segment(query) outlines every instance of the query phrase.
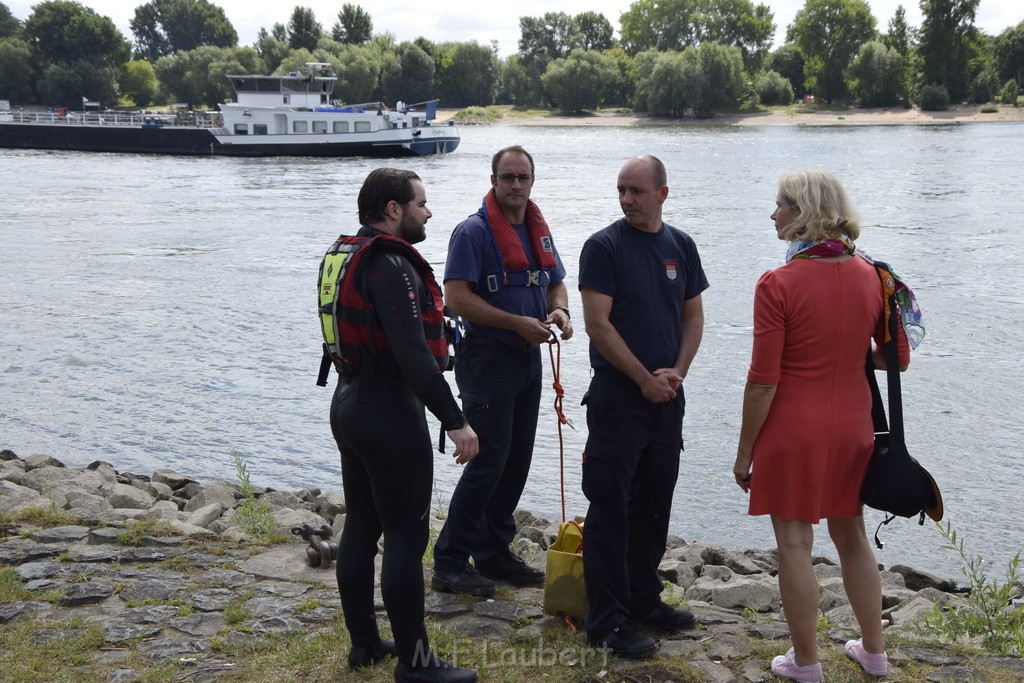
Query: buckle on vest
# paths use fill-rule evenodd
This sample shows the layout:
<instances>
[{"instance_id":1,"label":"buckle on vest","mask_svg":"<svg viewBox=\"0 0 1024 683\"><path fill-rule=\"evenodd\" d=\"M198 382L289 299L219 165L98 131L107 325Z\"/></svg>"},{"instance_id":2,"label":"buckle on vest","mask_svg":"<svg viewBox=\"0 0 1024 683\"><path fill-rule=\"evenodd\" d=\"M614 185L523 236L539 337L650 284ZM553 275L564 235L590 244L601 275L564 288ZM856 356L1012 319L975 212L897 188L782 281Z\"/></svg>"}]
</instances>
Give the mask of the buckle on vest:
<instances>
[{"instance_id":1,"label":"buckle on vest","mask_svg":"<svg viewBox=\"0 0 1024 683\"><path fill-rule=\"evenodd\" d=\"M499 286L497 274L492 274L488 275L486 279L488 291L492 293L498 292Z\"/></svg>"},{"instance_id":2,"label":"buckle on vest","mask_svg":"<svg viewBox=\"0 0 1024 683\"><path fill-rule=\"evenodd\" d=\"M543 271L529 271L527 283L527 286L540 286L540 277Z\"/></svg>"}]
</instances>

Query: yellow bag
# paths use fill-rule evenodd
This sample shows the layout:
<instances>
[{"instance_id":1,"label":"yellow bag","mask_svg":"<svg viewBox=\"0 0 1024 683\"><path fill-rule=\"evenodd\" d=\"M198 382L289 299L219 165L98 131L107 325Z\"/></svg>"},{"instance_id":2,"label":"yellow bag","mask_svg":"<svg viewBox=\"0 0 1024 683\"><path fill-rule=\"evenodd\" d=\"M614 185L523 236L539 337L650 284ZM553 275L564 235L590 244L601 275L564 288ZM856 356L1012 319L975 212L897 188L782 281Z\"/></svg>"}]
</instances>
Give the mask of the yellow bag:
<instances>
[{"instance_id":1,"label":"yellow bag","mask_svg":"<svg viewBox=\"0 0 1024 683\"><path fill-rule=\"evenodd\" d=\"M568 614L580 620L585 618L588 611L588 604L585 585L582 551L583 530L581 525L573 520L562 524L555 542L547 551L546 570L543 600L543 612L552 615Z\"/></svg>"}]
</instances>

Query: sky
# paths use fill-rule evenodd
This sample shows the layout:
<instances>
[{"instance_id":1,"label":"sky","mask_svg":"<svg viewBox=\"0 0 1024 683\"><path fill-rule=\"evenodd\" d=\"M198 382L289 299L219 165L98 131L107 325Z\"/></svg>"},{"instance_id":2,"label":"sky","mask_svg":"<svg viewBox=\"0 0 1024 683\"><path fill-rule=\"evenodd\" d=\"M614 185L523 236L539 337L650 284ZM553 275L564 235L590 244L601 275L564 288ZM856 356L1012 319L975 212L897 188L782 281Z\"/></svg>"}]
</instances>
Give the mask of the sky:
<instances>
[{"instance_id":1,"label":"sky","mask_svg":"<svg viewBox=\"0 0 1024 683\"><path fill-rule=\"evenodd\" d=\"M373 21L374 34L389 31L400 41L413 40L421 35L435 42L476 40L484 46L498 40L500 56L504 58L518 50L520 16L540 17L547 12L560 11L572 15L587 11L603 13L618 33L620 15L630 7L630 0L523 0L484 7L476 0L445 0L433 3L414 3L407 0L297 0L293 3L253 2L249 0L210 0L213 4L222 7L238 33L240 45L252 45L261 27L270 29L274 23L286 24L296 4L311 8L326 31L330 31L343 4L350 2L367 10ZM975 23L983 31L995 35L1024 20L1024 7L1019 0L980 0ZM111 19L129 41L134 40L128 24L141 0L77 0L83 5ZM910 26L920 26L921 16L918 0L867 0L880 30L884 32L898 5L903 3ZM776 29L775 46L781 45L787 28L805 0L761 0L773 10ZM25 20L39 0L0 0L6 4L17 19Z\"/></svg>"}]
</instances>

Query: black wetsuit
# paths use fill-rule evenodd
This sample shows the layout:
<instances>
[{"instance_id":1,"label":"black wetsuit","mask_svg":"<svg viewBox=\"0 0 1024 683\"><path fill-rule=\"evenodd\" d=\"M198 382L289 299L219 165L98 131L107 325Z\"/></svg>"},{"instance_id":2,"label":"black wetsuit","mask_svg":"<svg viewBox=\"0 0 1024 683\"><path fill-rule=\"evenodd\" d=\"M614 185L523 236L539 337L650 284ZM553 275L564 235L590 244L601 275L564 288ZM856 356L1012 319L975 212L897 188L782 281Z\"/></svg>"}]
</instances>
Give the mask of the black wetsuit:
<instances>
[{"instance_id":1,"label":"black wetsuit","mask_svg":"<svg viewBox=\"0 0 1024 683\"><path fill-rule=\"evenodd\" d=\"M427 652L428 644L424 623L424 590L422 558L428 539L428 522L433 479L432 441L426 422L424 405L439 419L444 430L459 429L466 422L441 371L448 359L433 357L426 343L421 317L427 290L419 273L404 257L380 250L367 256L363 292L375 308L373 323L386 334L390 349L375 348L372 376L364 377L358 372L340 377L332 402L331 426L341 454L342 473L347 512L339 546L337 577L346 624L354 646L375 650L379 637L374 608L374 559L382 532L384 537L381 589L400 660L410 666L417 651ZM364 226L357 234L370 236L378 232Z\"/></svg>"}]
</instances>

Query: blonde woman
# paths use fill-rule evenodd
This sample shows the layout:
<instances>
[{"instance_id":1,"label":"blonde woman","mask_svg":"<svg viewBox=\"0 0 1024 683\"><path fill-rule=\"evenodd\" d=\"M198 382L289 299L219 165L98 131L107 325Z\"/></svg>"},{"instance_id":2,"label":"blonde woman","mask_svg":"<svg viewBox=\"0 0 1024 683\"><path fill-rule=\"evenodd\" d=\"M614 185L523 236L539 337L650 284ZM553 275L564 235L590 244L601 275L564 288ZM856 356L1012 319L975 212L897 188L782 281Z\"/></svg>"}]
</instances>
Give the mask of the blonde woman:
<instances>
[{"instance_id":1,"label":"blonde woman","mask_svg":"<svg viewBox=\"0 0 1024 683\"><path fill-rule=\"evenodd\" d=\"M879 341L883 332L883 304L880 282L870 258L855 248L860 233L858 220L842 185L830 172L808 169L780 177L775 211L771 215L779 239L790 243L785 265L765 273L757 283L754 307L754 344L744 395L741 432L733 471L737 483L749 496L749 515L770 515L778 547L780 592L793 646L788 653L771 661L774 674L804 683L824 680L815 645L819 595L811 555L814 525L824 518L840 559L844 586L863 638L846 643L846 652L869 674L882 677L889 672L881 626L881 584L877 564L864 527L859 490L873 447L871 396L865 373L866 352L873 347L876 368L886 368ZM915 342L923 331L913 294L901 282L912 338ZM907 335L899 334L901 370L910 362Z\"/></svg>"}]
</instances>

